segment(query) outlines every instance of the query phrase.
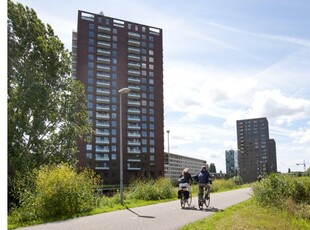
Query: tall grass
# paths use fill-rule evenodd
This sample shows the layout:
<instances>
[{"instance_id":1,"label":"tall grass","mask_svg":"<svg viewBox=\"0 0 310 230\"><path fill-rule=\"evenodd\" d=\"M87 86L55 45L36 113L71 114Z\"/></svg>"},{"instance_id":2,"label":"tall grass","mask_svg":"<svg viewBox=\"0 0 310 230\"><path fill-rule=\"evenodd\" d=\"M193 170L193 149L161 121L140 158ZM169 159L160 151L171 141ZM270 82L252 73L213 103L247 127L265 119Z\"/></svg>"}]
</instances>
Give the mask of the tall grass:
<instances>
[{"instance_id":1,"label":"tall grass","mask_svg":"<svg viewBox=\"0 0 310 230\"><path fill-rule=\"evenodd\" d=\"M293 177L286 175L276 174L272 174L260 182L253 185L254 198L260 205L265 206L272 207L276 207L283 210L287 210L291 214L300 217L305 218L310 220L310 177Z\"/></svg>"},{"instance_id":2,"label":"tall grass","mask_svg":"<svg viewBox=\"0 0 310 230\"><path fill-rule=\"evenodd\" d=\"M158 200L171 198L175 196L174 188L172 182L168 179L163 177L155 180L153 179L136 179L132 181L131 182L129 186L128 193L128 198L131 199L137 199L149 201L150 200Z\"/></svg>"}]
</instances>

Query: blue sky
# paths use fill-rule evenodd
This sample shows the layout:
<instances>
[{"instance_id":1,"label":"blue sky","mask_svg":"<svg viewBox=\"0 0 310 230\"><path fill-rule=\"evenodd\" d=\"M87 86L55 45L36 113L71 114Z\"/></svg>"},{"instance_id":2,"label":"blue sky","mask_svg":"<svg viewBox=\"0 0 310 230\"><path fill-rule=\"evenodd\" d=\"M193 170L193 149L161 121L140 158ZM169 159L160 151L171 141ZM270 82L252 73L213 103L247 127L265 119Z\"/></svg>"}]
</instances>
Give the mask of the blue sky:
<instances>
[{"instance_id":1,"label":"blue sky","mask_svg":"<svg viewBox=\"0 0 310 230\"><path fill-rule=\"evenodd\" d=\"M15 1L34 9L42 21L51 25L56 33L68 49L71 50L71 35L77 24L77 10L83 10L98 14L101 11L108 16L161 28L163 29L164 63L164 100L165 148L167 152L167 130L170 130L170 152L206 160L210 163L215 163L217 170L225 171L225 150L237 148L236 131L236 120L249 118L266 117L269 122L270 138L275 139L277 146L278 171L287 172L289 167L292 171L304 169L296 164L305 161L310 164L310 26L310 0L199 0L193 1L173 0L169 1L159 0L155 1L124 0L52 1L22 0Z\"/></svg>"}]
</instances>

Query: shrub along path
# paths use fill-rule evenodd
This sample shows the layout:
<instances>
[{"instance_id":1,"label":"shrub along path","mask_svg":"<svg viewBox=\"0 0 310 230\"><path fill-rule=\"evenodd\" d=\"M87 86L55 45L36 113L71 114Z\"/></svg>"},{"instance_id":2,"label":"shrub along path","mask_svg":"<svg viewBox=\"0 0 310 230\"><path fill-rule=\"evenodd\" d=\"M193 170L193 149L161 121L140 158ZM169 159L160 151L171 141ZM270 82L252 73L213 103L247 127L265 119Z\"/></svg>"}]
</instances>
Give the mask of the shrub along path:
<instances>
[{"instance_id":1,"label":"shrub along path","mask_svg":"<svg viewBox=\"0 0 310 230\"><path fill-rule=\"evenodd\" d=\"M252 192L251 188L245 188L219 193L211 194L211 199L210 208L207 210L200 211L197 206L197 197L193 198L192 206L181 210L180 202L179 200L170 202L134 208L127 207L128 209L124 210L84 217L51 223L27 227L18 229L23 230L70 230L101 229L115 230L124 229L132 230L147 229L149 230L156 229L166 230L177 229L187 224L204 218L211 215L215 212L230 206L241 202L251 197Z\"/></svg>"}]
</instances>

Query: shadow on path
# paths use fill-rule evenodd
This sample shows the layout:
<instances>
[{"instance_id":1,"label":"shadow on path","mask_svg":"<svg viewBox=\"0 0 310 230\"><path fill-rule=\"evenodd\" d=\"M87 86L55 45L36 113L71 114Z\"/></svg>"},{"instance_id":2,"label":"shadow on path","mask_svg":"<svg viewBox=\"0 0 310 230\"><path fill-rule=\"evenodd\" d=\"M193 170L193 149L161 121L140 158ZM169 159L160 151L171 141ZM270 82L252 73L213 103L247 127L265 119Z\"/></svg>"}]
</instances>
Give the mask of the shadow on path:
<instances>
[{"instance_id":1,"label":"shadow on path","mask_svg":"<svg viewBox=\"0 0 310 230\"><path fill-rule=\"evenodd\" d=\"M146 218L156 218L153 216L148 216L140 215L132 210L130 208L126 207L127 210L133 213L139 217Z\"/></svg>"},{"instance_id":2,"label":"shadow on path","mask_svg":"<svg viewBox=\"0 0 310 230\"><path fill-rule=\"evenodd\" d=\"M187 207L181 209L183 210L195 210L200 211L215 212L220 212L224 211L223 209L219 209L214 207L211 207L205 208L201 210L200 209L195 207L195 205L191 206Z\"/></svg>"}]
</instances>

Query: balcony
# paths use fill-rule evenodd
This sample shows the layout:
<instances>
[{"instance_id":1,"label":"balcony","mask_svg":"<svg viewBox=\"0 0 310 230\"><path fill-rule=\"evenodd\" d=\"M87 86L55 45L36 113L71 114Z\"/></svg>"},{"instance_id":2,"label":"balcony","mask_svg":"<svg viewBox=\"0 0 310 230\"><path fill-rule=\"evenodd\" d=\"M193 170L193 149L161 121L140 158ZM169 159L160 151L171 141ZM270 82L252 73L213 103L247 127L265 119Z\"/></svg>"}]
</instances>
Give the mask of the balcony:
<instances>
[{"instance_id":1,"label":"balcony","mask_svg":"<svg viewBox=\"0 0 310 230\"><path fill-rule=\"evenodd\" d=\"M111 52L108 50L101 49L97 49L97 54L100 55L106 56L110 56Z\"/></svg>"},{"instance_id":2,"label":"balcony","mask_svg":"<svg viewBox=\"0 0 310 230\"><path fill-rule=\"evenodd\" d=\"M112 47L111 46L111 44L107 42L98 41L97 43L97 47L108 48Z\"/></svg>"},{"instance_id":3,"label":"balcony","mask_svg":"<svg viewBox=\"0 0 310 230\"><path fill-rule=\"evenodd\" d=\"M135 106L140 106L141 105L140 101L132 100L128 100L128 105Z\"/></svg>"},{"instance_id":4,"label":"balcony","mask_svg":"<svg viewBox=\"0 0 310 230\"><path fill-rule=\"evenodd\" d=\"M106 127L106 128L110 127L110 123L108 122L101 122L97 121L96 123L96 127Z\"/></svg>"},{"instance_id":5,"label":"balcony","mask_svg":"<svg viewBox=\"0 0 310 230\"><path fill-rule=\"evenodd\" d=\"M110 79L110 75L102 72L97 72L97 78L106 79Z\"/></svg>"},{"instance_id":6,"label":"balcony","mask_svg":"<svg viewBox=\"0 0 310 230\"><path fill-rule=\"evenodd\" d=\"M109 161L109 157L103 157L99 155L98 157L96 154L95 160L98 161Z\"/></svg>"},{"instance_id":7,"label":"balcony","mask_svg":"<svg viewBox=\"0 0 310 230\"><path fill-rule=\"evenodd\" d=\"M111 28L110 27L98 26L98 31L104 32L102 31L109 32L111 31Z\"/></svg>"},{"instance_id":8,"label":"balcony","mask_svg":"<svg viewBox=\"0 0 310 230\"><path fill-rule=\"evenodd\" d=\"M107 152L105 153L109 152L109 148L107 147L102 148L98 147L96 147L95 151L98 152Z\"/></svg>"},{"instance_id":9,"label":"balcony","mask_svg":"<svg viewBox=\"0 0 310 230\"><path fill-rule=\"evenodd\" d=\"M110 98L106 96L102 96L98 95L96 98L96 102L103 102L110 103Z\"/></svg>"},{"instance_id":10,"label":"balcony","mask_svg":"<svg viewBox=\"0 0 310 230\"><path fill-rule=\"evenodd\" d=\"M141 152L140 148L136 147L137 148L130 147L128 148L127 149L127 153L131 153L140 154Z\"/></svg>"},{"instance_id":11,"label":"balcony","mask_svg":"<svg viewBox=\"0 0 310 230\"><path fill-rule=\"evenodd\" d=\"M130 124L126 127L129 129L134 130L140 130L141 129L140 125L134 125Z\"/></svg>"},{"instance_id":12,"label":"balcony","mask_svg":"<svg viewBox=\"0 0 310 230\"><path fill-rule=\"evenodd\" d=\"M96 110L99 111L110 111L110 107L106 105L106 106L98 104L97 103Z\"/></svg>"},{"instance_id":13,"label":"balcony","mask_svg":"<svg viewBox=\"0 0 310 230\"><path fill-rule=\"evenodd\" d=\"M98 135L105 136L109 136L110 134L108 130L96 129L96 135L97 135L100 136Z\"/></svg>"},{"instance_id":14,"label":"balcony","mask_svg":"<svg viewBox=\"0 0 310 230\"><path fill-rule=\"evenodd\" d=\"M140 63L132 62L128 62L128 67L131 68L140 69Z\"/></svg>"},{"instance_id":15,"label":"balcony","mask_svg":"<svg viewBox=\"0 0 310 230\"><path fill-rule=\"evenodd\" d=\"M98 88L96 90L97 95L98 94L110 94L110 91L108 89Z\"/></svg>"},{"instance_id":16,"label":"balcony","mask_svg":"<svg viewBox=\"0 0 310 230\"><path fill-rule=\"evenodd\" d=\"M132 32L128 32L128 37L133 38L140 38L140 34L138 33Z\"/></svg>"},{"instance_id":17,"label":"balcony","mask_svg":"<svg viewBox=\"0 0 310 230\"><path fill-rule=\"evenodd\" d=\"M110 87L110 82L108 81L101 80L97 80L96 83L97 86Z\"/></svg>"},{"instance_id":18,"label":"balcony","mask_svg":"<svg viewBox=\"0 0 310 230\"><path fill-rule=\"evenodd\" d=\"M98 71L102 71L109 72L111 68L109 67L111 66L102 65L98 64L100 65L97 65L97 69Z\"/></svg>"},{"instance_id":19,"label":"balcony","mask_svg":"<svg viewBox=\"0 0 310 230\"><path fill-rule=\"evenodd\" d=\"M140 98L140 95L141 94L132 92L128 94L128 98Z\"/></svg>"},{"instance_id":20,"label":"balcony","mask_svg":"<svg viewBox=\"0 0 310 230\"><path fill-rule=\"evenodd\" d=\"M96 118L103 119L109 119L110 117L108 113L101 113L97 112L96 114Z\"/></svg>"},{"instance_id":21,"label":"balcony","mask_svg":"<svg viewBox=\"0 0 310 230\"><path fill-rule=\"evenodd\" d=\"M138 132L128 132L127 136L130 137L141 137L141 134Z\"/></svg>"},{"instance_id":22,"label":"balcony","mask_svg":"<svg viewBox=\"0 0 310 230\"><path fill-rule=\"evenodd\" d=\"M140 61L140 56L135 55L131 54L128 55L128 60L139 61Z\"/></svg>"},{"instance_id":23,"label":"balcony","mask_svg":"<svg viewBox=\"0 0 310 230\"><path fill-rule=\"evenodd\" d=\"M141 43L139 42L141 41L130 39L128 41L128 45L130 45L134 46L139 47Z\"/></svg>"},{"instance_id":24,"label":"balcony","mask_svg":"<svg viewBox=\"0 0 310 230\"><path fill-rule=\"evenodd\" d=\"M140 76L141 72L137 70L128 70L128 75L133 76Z\"/></svg>"},{"instance_id":25,"label":"balcony","mask_svg":"<svg viewBox=\"0 0 310 230\"><path fill-rule=\"evenodd\" d=\"M96 137L95 143L98 144L109 144L110 143L109 138L104 138Z\"/></svg>"},{"instance_id":26,"label":"balcony","mask_svg":"<svg viewBox=\"0 0 310 230\"><path fill-rule=\"evenodd\" d=\"M136 85L130 85L132 84L128 85L128 88L132 90L140 91L141 90L140 86Z\"/></svg>"},{"instance_id":27,"label":"balcony","mask_svg":"<svg viewBox=\"0 0 310 230\"><path fill-rule=\"evenodd\" d=\"M111 40L111 36L106 34L98 34L97 37L98 40L102 40L109 41Z\"/></svg>"},{"instance_id":28,"label":"balcony","mask_svg":"<svg viewBox=\"0 0 310 230\"><path fill-rule=\"evenodd\" d=\"M129 47L128 48L128 52L130 53L139 54L141 51L139 48Z\"/></svg>"},{"instance_id":29,"label":"balcony","mask_svg":"<svg viewBox=\"0 0 310 230\"><path fill-rule=\"evenodd\" d=\"M130 114L140 114L141 113L139 109L134 108L130 108L126 111Z\"/></svg>"},{"instance_id":30,"label":"balcony","mask_svg":"<svg viewBox=\"0 0 310 230\"><path fill-rule=\"evenodd\" d=\"M133 115L128 115L127 118L128 121L136 121L136 122L141 120L139 116Z\"/></svg>"},{"instance_id":31,"label":"balcony","mask_svg":"<svg viewBox=\"0 0 310 230\"><path fill-rule=\"evenodd\" d=\"M129 141L128 140L127 145L136 146L140 146L141 144L141 142L139 141Z\"/></svg>"},{"instance_id":32,"label":"balcony","mask_svg":"<svg viewBox=\"0 0 310 230\"><path fill-rule=\"evenodd\" d=\"M140 83L141 80L138 78L132 77L128 77L128 82L135 83Z\"/></svg>"},{"instance_id":33,"label":"balcony","mask_svg":"<svg viewBox=\"0 0 310 230\"><path fill-rule=\"evenodd\" d=\"M98 56L97 59L97 63L104 63L109 64L110 63L110 59L108 58L106 58Z\"/></svg>"}]
</instances>

